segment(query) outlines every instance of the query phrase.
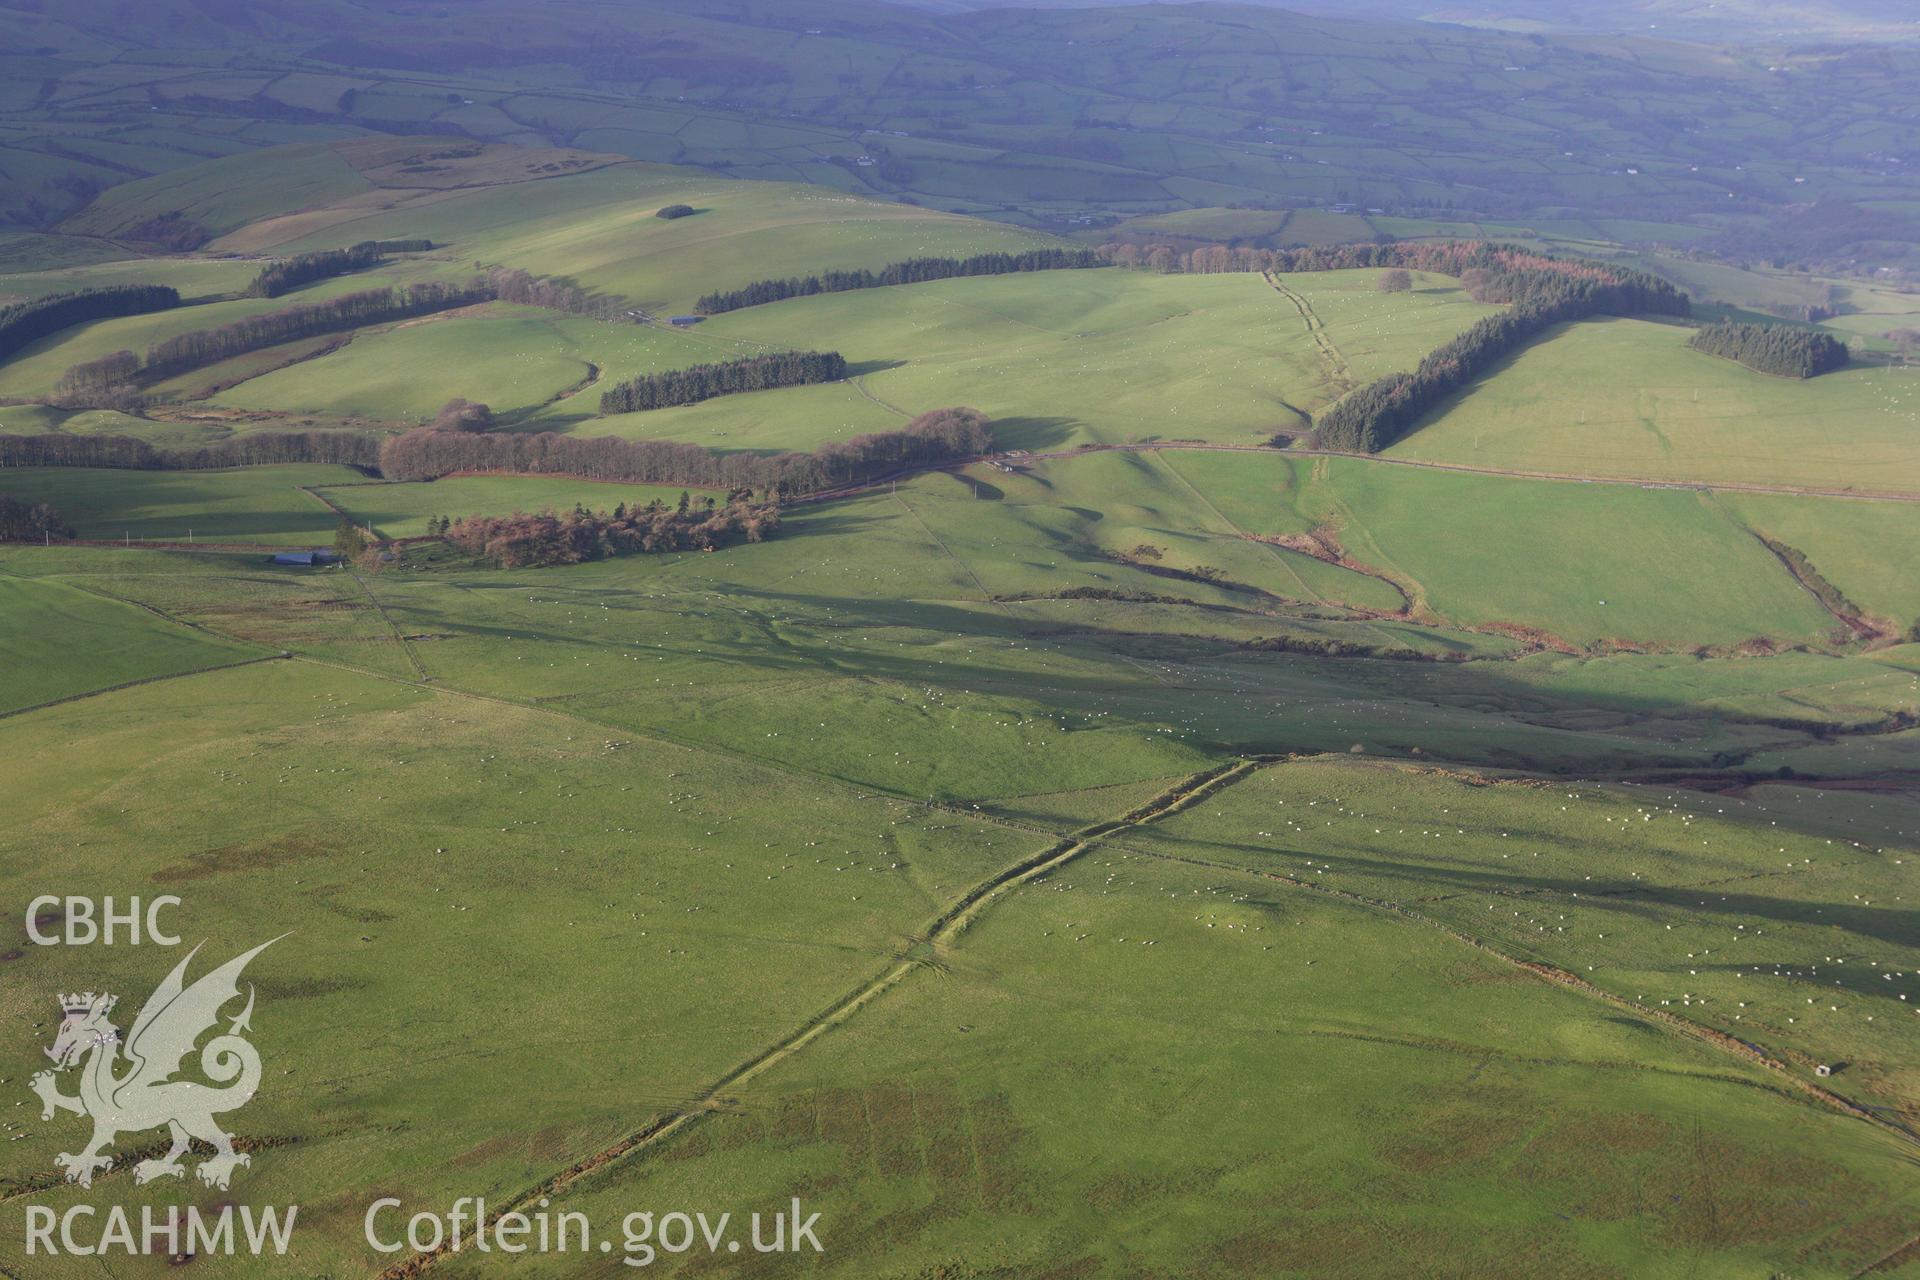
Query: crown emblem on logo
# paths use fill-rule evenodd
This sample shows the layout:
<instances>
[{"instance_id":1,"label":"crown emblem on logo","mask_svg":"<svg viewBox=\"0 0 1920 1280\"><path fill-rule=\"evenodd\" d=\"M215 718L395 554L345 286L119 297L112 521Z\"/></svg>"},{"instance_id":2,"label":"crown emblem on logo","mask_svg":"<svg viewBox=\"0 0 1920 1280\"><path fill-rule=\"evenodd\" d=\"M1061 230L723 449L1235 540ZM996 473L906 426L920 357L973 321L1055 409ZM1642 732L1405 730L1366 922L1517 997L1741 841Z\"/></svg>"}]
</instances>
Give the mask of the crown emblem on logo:
<instances>
[{"instance_id":1,"label":"crown emblem on logo","mask_svg":"<svg viewBox=\"0 0 1920 1280\"><path fill-rule=\"evenodd\" d=\"M242 996L240 979L246 965L272 942L259 945L188 984L186 974L198 947L181 960L147 999L128 1034L124 1055L119 1031L105 1018L118 1004L115 996L102 990L57 994L64 1016L52 1044L43 1051L53 1066L34 1075L30 1086L40 1099L43 1122L62 1112L92 1118L93 1134L85 1148L55 1157L69 1182L90 1188L96 1175L116 1165L109 1149L123 1134L164 1127L172 1134L172 1146L132 1165L135 1184L187 1174L182 1158L195 1140L215 1149L193 1172L204 1186L226 1190L235 1171L251 1164L251 1155L234 1150L232 1137L214 1117L249 1103L263 1078L259 1053L243 1034L249 1030L255 995L249 985L245 1008L220 1033L221 1009ZM78 1094L61 1093L57 1076L82 1065ZM197 1050L198 1070L211 1084L174 1080Z\"/></svg>"}]
</instances>

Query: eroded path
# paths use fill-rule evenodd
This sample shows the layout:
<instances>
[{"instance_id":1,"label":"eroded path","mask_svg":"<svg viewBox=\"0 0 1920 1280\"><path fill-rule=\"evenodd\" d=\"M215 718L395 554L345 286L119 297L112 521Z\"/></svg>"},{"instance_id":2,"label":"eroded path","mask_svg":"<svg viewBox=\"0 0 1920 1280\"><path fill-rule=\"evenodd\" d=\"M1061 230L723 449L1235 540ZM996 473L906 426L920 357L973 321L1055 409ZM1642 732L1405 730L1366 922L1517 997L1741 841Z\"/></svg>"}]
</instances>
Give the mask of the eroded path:
<instances>
[{"instance_id":1,"label":"eroded path","mask_svg":"<svg viewBox=\"0 0 1920 1280\"><path fill-rule=\"evenodd\" d=\"M1268 271L1262 277L1295 307L1314 345L1330 391L1329 399L1336 399L1352 390L1357 384L1347 360L1332 339L1325 325L1305 297L1288 287L1278 273Z\"/></svg>"}]
</instances>

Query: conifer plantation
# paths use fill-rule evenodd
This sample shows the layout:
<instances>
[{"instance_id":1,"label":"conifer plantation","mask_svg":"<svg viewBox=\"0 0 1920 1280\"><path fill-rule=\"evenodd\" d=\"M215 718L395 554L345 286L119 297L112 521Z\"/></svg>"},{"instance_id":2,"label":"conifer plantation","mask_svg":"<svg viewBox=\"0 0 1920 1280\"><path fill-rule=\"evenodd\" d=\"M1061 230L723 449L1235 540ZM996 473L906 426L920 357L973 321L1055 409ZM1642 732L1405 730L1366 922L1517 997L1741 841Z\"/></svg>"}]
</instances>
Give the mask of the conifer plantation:
<instances>
[{"instance_id":1,"label":"conifer plantation","mask_svg":"<svg viewBox=\"0 0 1920 1280\"><path fill-rule=\"evenodd\" d=\"M609 415L691 404L722 395L833 381L846 377L847 363L838 352L789 351L700 365L648 375L627 381L601 394L600 413Z\"/></svg>"},{"instance_id":2,"label":"conifer plantation","mask_svg":"<svg viewBox=\"0 0 1920 1280\"><path fill-rule=\"evenodd\" d=\"M1800 379L1810 378L1845 367L1849 359L1846 345L1829 332L1795 326L1736 323L1722 323L1705 326L1689 341L1692 348L1735 361L1762 372Z\"/></svg>"},{"instance_id":3,"label":"conifer plantation","mask_svg":"<svg viewBox=\"0 0 1920 1280\"><path fill-rule=\"evenodd\" d=\"M0 360L6 360L33 342L79 324L112 317L136 315L177 307L180 303L179 291L167 286L137 284L88 289L70 293L56 294L0 308Z\"/></svg>"}]
</instances>

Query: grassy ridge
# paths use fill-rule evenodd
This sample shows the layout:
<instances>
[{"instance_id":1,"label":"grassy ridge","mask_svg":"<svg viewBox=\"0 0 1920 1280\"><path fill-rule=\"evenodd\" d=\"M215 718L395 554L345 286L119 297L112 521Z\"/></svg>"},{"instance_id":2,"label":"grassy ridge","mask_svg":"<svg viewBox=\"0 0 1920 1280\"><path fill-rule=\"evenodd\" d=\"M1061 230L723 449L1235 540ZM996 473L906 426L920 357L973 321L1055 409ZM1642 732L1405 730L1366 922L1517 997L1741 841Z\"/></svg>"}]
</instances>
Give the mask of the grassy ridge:
<instances>
[{"instance_id":1,"label":"grassy ridge","mask_svg":"<svg viewBox=\"0 0 1920 1280\"><path fill-rule=\"evenodd\" d=\"M1040 233L795 184L729 181L670 166L626 164L540 183L538 205L530 210L525 193L511 185L426 197L393 209L339 205L322 228L307 229L318 217L259 225L223 247L297 252L371 239L429 238L451 247L456 256L509 264L542 276L560 276L653 310L688 309L700 292L741 286L767 274L879 266L906 258L1047 247L1061 242ZM699 214L667 221L653 216L657 207L689 203Z\"/></svg>"}]
</instances>

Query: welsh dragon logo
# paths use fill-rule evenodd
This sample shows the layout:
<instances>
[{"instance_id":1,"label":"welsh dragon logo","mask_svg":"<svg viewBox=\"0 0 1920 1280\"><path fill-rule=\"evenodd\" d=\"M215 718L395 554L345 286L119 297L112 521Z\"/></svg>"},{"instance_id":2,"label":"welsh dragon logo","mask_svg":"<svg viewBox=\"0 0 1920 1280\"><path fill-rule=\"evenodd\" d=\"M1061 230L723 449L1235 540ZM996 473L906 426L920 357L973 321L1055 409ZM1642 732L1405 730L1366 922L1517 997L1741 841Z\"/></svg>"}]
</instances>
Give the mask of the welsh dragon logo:
<instances>
[{"instance_id":1,"label":"welsh dragon logo","mask_svg":"<svg viewBox=\"0 0 1920 1280\"><path fill-rule=\"evenodd\" d=\"M254 1096L262 1075L258 1050L240 1034L249 1030L255 995L249 985L246 1005L223 1033L209 1040L199 1054L200 1072L221 1088L175 1077L201 1037L218 1023L221 1009L240 995L238 979L247 964L277 938L247 952L186 986L185 973L198 945L172 971L143 1006L122 1046L120 1032L109 1019L118 997L90 992L59 997L64 1017L52 1046L45 1051L56 1067L36 1074L30 1084L43 1102L42 1120L51 1120L58 1110L92 1118L93 1138L79 1154L62 1153L55 1158L68 1180L90 1188L93 1177L115 1163L106 1152L121 1134L167 1126L172 1144L164 1156L139 1161L133 1169L136 1183L185 1175L181 1159L195 1138L212 1146L216 1153L196 1166L196 1177L210 1187L226 1189L236 1168L250 1164L250 1156L237 1152L215 1116L241 1107ZM57 1074L79 1065L79 1094L70 1097L58 1091Z\"/></svg>"}]
</instances>

